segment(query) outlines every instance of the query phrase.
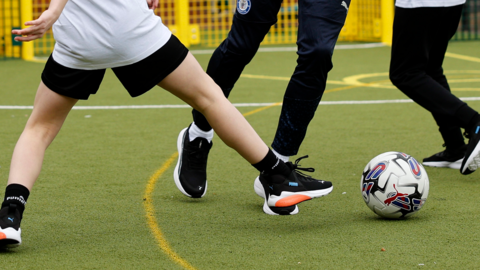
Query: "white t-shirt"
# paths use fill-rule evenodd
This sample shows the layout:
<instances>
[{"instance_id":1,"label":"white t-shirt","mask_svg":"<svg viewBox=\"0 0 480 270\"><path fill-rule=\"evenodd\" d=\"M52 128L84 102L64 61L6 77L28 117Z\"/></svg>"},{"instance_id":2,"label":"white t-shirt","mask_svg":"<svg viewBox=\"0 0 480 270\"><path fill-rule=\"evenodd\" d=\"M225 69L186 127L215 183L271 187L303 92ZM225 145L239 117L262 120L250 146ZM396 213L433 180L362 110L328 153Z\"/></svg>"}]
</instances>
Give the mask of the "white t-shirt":
<instances>
[{"instance_id":1,"label":"white t-shirt","mask_svg":"<svg viewBox=\"0 0 480 270\"><path fill-rule=\"evenodd\" d=\"M157 16L149 9L145 0L69 0L57 22L53 26L53 31L56 42L53 53L53 58L60 64L70 68L90 70L123 66L135 63L147 57L163 46L171 36L170 30L162 23L161 18Z\"/></svg>"},{"instance_id":2,"label":"white t-shirt","mask_svg":"<svg viewBox=\"0 0 480 270\"><path fill-rule=\"evenodd\" d=\"M467 1L465 0L396 0L395 5L395 6L403 8L409 8L428 7L448 7L460 5L465 3Z\"/></svg>"}]
</instances>

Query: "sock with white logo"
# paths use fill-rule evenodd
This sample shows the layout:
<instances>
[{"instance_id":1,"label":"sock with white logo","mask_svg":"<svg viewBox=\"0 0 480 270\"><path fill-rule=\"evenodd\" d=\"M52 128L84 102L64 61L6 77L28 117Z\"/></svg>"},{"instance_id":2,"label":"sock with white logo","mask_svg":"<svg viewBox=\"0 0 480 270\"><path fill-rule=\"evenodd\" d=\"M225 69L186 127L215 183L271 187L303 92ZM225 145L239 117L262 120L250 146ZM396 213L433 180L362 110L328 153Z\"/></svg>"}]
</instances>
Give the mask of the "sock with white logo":
<instances>
[{"instance_id":1,"label":"sock with white logo","mask_svg":"<svg viewBox=\"0 0 480 270\"><path fill-rule=\"evenodd\" d=\"M282 175L287 176L291 173L291 169L269 149L269 151L265 157L259 162L255 164L252 164L256 169L263 173L270 175Z\"/></svg>"},{"instance_id":2,"label":"sock with white logo","mask_svg":"<svg viewBox=\"0 0 480 270\"><path fill-rule=\"evenodd\" d=\"M284 162L286 162L284 163L288 162L290 157L289 156L285 156L281 154L280 154L276 151L273 149L272 148L272 152L280 159Z\"/></svg>"},{"instance_id":3,"label":"sock with white logo","mask_svg":"<svg viewBox=\"0 0 480 270\"><path fill-rule=\"evenodd\" d=\"M11 184L6 187L6 188L4 200L1 208L6 207L7 207L11 204L15 204L20 212L20 217L22 217L25 207L25 205L29 196L30 192L25 186L18 184Z\"/></svg>"},{"instance_id":4,"label":"sock with white logo","mask_svg":"<svg viewBox=\"0 0 480 270\"><path fill-rule=\"evenodd\" d=\"M198 137L205 138L209 143L212 141L214 134L214 132L212 128L210 131L204 131L202 130L193 122L188 130L189 132L189 137L190 141L192 141Z\"/></svg>"}]
</instances>

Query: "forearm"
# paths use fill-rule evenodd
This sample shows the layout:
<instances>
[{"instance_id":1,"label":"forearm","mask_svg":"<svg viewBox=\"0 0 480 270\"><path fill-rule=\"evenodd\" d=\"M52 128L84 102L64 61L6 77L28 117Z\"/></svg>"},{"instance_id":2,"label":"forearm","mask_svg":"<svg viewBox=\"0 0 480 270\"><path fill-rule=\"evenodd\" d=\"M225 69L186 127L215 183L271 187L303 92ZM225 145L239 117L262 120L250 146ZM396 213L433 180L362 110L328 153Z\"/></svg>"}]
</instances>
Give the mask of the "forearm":
<instances>
[{"instance_id":1,"label":"forearm","mask_svg":"<svg viewBox=\"0 0 480 270\"><path fill-rule=\"evenodd\" d=\"M68 1L69 0L51 0L49 5L48 10L55 14L57 18L59 17L65 6Z\"/></svg>"},{"instance_id":2,"label":"forearm","mask_svg":"<svg viewBox=\"0 0 480 270\"><path fill-rule=\"evenodd\" d=\"M63 10L68 0L51 0L50 4L48 9L43 12L38 19L31 21L27 21L24 25L29 27L19 30L12 30L12 34L17 35L14 40L23 42L27 41L31 41L40 38L49 30L59 17Z\"/></svg>"}]
</instances>

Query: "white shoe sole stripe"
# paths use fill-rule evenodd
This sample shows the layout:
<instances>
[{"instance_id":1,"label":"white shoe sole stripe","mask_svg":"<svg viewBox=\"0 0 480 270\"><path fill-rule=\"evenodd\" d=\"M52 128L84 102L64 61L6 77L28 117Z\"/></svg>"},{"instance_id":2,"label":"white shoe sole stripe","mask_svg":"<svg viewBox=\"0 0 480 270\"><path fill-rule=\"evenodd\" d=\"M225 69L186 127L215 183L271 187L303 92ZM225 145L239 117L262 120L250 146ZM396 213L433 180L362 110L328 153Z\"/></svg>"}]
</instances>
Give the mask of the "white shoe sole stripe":
<instances>
[{"instance_id":1,"label":"white shoe sole stripe","mask_svg":"<svg viewBox=\"0 0 480 270\"><path fill-rule=\"evenodd\" d=\"M263 207L263 211L267 214L272 215L280 215L280 214L273 212L267 204L265 200ZM299 211L298 207L296 204L295 207L294 211L290 212L289 216L290 215L293 215L298 213Z\"/></svg>"},{"instance_id":2,"label":"white shoe sole stripe","mask_svg":"<svg viewBox=\"0 0 480 270\"><path fill-rule=\"evenodd\" d=\"M18 231L10 227L9 228L1 229L0 230L6 237L7 238L2 240L13 240L18 242L17 244L13 244L5 245L4 247L8 248L12 248L17 247L21 244L21 229L20 227Z\"/></svg>"},{"instance_id":3,"label":"white shoe sole stripe","mask_svg":"<svg viewBox=\"0 0 480 270\"><path fill-rule=\"evenodd\" d=\"M295 195L304 195L310 197L311 199L321 197L327 195L332 192L333 188L333 186L327 189L311 191L295 192L290 192L286 191L282 192L281 196L271 195L269 199L269 205L274 206L276 202L287 197Z\"/></svg>"},{"instance_id":4,"label":"white shoe sole stripe","mask_svg":"<svg viewBox=\"0 0 480 270\"><path fill-rule=\"evenodd\" d=\"M178 160L174 170L174 180L177 187L184 195L191 197L183 188L180 182L179 176L179 172L178 172L181 165L182 156L183 152L183 148L182 146L185 133L188 128L184 128L180 133L177 139L177 140Z\"/></svg>"},{"instance_id":5,"label":"white shoe sole stripe","mask_svg":"<svg viewBox=\"0 0 480 270\"><path fill-rule=\"evenodd\" d=\"M425 162L421 163L425 166L434 167L450 168L455 169L460 169L463 158L454 162L442 161L436 162L430 161L432 162Z\"/></svg>"},{"instance_id":6,"label":"white shoe sole stripe","mask_svg":"<svg viewBox=\"0 0 480 270\"><path fill-rule=\"evenodd\" d=\"M266 201L265 198L265 192L261 183L259 179L259 177L257 177L254 182L254 189L257 195L264 199L263 211L267 214L272 215L280 215L277 213L273 212L269 206L268 206ZM293 215L298 213L299 211L299 209L297 205L295 205L295 207L294 211L290 212L290 215Z\"/></svg>"},{"instance_id":7,"label":"white shoe sole stripe","mask_svg":"<svg viewBox=\"0 0 480 270\"><path fill-rule=\"evenodd\" d=\"M474 171L480 166L480 142L479 142L474 149L466 161L463 169L462 172L463 173L465 172L467 168L471 171L473 172Z\"/></svg>"},{"instance_id":8,"label":"white shoe sole stripe","mask_svg":"<svg viewBox=\"0 0 480 270\"><path fill-rule=\"evenodd\" d=\"M185 132L187 131L188 127L184 129L179 133L179 135L177 141L178 159L177 163L174 170L174 180L177 187L183 194L189 197L193 197L187 193L182 186L179 177L179 170L182 162L183 148L183 143L185 136ZM209 183L205 183L204 193L200 196L202 197L204 196L207 190L207 184Z\"/></svg>"},{"instance_id":9,"label":"white shoe sole stripe","mask_svg":"<svg viewBox=\"0 0 480 270\"><path fill-rule=\"evenodd\" d=\"M270 207L275 207L275 204L278 200L285 198L292 195L304 195L308 196L313 199L314 198L322 197L327 195L333 191L333 186L327 189L313 191L297 192L282 192L282 196L270 196L269 200L270 204L272 201L276 202ZM265 200L264 211L267 204L267 201L265 197L265 192L263 188L263 186L257 177L254 183L254 189L257 195L265 199Z\"/></svg>"}]
</instances>

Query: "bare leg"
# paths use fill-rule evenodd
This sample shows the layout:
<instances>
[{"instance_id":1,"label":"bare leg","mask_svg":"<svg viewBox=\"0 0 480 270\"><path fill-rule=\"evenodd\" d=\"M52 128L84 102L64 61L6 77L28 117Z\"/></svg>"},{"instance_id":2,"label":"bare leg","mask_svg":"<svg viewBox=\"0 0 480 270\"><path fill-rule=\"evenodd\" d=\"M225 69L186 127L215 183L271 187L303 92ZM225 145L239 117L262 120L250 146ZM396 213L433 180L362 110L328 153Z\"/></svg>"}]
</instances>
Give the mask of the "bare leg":
<instances>
[{"instance_id":1,"label":"bare leg","mask_svg":"<svg viewBox=\"0 0 480 270\"><path fill-rule=\"evenodd\" d=\"M234 149L251 164L255 164L261 161L266 155L268 151L268 147L237 109L227 100L219 86L208 76L190 52L186 58L178 68L170 74L161 82L158 85L181 99L203 114L221 139L230 147Z\"/></svg>"},{"instance_id":2,"label":"bare leg","mask_svg":"<svg viewBox=\"0 0 480 270\"><path fill-rule=\"evenodd\" d=\"M41 82L38 88L35 99L33 111L27 122L26 126L19 139L15 147L11 163L8 184L19 184L24 186L31 190L40 173L46 148L48 147L58 133L72 107L73 107L77 100L60 95L52 91Z\"/></svg>"}]
</instances>

